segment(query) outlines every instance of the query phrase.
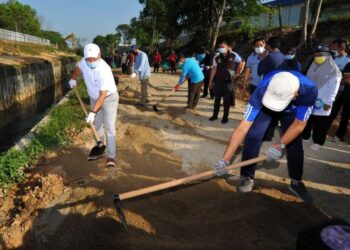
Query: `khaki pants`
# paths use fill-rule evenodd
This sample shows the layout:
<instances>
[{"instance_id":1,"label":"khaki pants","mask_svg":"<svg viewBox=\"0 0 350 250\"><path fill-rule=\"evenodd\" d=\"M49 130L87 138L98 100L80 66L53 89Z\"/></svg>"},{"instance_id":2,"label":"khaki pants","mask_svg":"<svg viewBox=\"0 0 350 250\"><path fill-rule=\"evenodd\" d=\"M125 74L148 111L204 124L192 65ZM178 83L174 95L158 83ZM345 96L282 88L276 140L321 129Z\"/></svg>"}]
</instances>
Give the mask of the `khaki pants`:
<instances>
[{"instance_id":1,"label":"khaki pants","mask_svg":"<svg viewBox=\"0 0 350 250\"><path fill-rule=\"evenodd\" d=\"M148 90L149 78L144 78L146 79L141 80L141 95L140 102L144 104L146 104L148 100Z\"/></svg>"}]
</instances>

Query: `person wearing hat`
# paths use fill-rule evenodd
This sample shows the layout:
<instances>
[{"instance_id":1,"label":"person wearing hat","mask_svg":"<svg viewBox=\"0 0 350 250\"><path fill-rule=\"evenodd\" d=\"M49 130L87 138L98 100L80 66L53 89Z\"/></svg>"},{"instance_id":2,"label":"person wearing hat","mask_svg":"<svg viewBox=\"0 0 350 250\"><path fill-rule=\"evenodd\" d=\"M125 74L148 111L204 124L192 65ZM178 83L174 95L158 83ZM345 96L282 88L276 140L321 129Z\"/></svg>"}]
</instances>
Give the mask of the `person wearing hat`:
<instances>
[{"instance_id":1,"label":"person wearing hat","mask_svg":"<svg viewBox=\"0 0 350 250\"><path fill-rule=\"evenodd\" d=\"M241 121L233 131L228 145L222 159L215 164L214 168L219 176L228 173L224 170L230 163L233 156L243 141L242 161L252 159L258 156L264 135L269 126L272 119L277 117L281 124L283 133L278 143L270 146L266 153L269 161L274 161L280 159L286 151L288 171L291 179L290 189L293 193L306 202L312 202L312 198L308 193L302 181L304 155L301 135L306 125L317 97L317 88L313 82L297 71L283 71L279 70L268 73L259 84L250 98ZM253 189L256 163L242 168L240 172L241 178L241 182L237 189L240 192L249 192Z\"/></svg>"},{"instance_id":2,"label":"person wearing hat","mask_svg":"<svg viewBox=\"0 0 350 250\"><path fill-rule=\"evenodd\" d=\"M188 79L189 81L188 95L187 108L190 109L195 109L198 103L203 85L204 75L196 59L192 57L188 58L184 55L183 54L179 55L179 64L182 65L182 72L179 80L175 88L177 91L183 83Z\"/></svg>"},{"instance_id":3,"label":"person wearing hat","mask_svg":"<svg viewBox=\"0 0 350 250\"><path fill-rule=\"evenodd\" d=\"M148 57L146 53L140 50L141 49L135 46L132 46L132 53L136 56L135 61L134 67L134 71L131 75L131 78L135 78L138 74L141 85L141 91L140 102L137 104L140 106L145 106L148 101L148 91L149 79L151 71Z\"/></svg>"},{"instance_id":4,"label":"person wearing hat","mask_svg":"<svg viewBox=\"0 0 350 250\"><path fill-rule=\"evenodd\" d=\"M314 53L314 60L307 72L307 77L315 83L318 89L318 96L311 115L303 134L303 139L308 140L311 136L311 131L314 144L310 148L317 151L325 142L327 135L329 121L329 117L331 113L333 102L334 102L339 88L342 75L331 55L327 46L319 45Z\"/></svg>"},{"instance_id":5,"label":"person wearing hat","mask_svg":"<svg viewBox=\"0 0 350 250\"><path fill-rule=\"evenodd\" d=\"M93 123L101 140L104 141L104 136L106 131L107 153L106 166L115 166L116 153L116 124L118 103L119 97L113 74L110 67L101 57L100 48L95 44L91 43L86 45L84 48L84 58L79 62L78 66L74 69L72 78L69 82L70 87L72 88L76 87L79 75L82 74L85 82L90 100L90 112L86 118L86 123Z\"/></svg>"}]
</instances>

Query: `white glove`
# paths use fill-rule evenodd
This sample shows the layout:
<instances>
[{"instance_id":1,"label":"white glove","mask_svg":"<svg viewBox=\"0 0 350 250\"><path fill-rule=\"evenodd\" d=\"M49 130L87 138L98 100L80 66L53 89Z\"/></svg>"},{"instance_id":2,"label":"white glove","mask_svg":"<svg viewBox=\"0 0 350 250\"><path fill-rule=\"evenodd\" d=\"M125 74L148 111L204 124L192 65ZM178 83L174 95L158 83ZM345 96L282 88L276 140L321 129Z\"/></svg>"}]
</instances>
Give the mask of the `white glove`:
<instances>
[{"instance_id":1,"label":"white glove","mask_svg":"<svg viewBox=\"0 0 350 250\"><path fill-rule=\"evenodd\" d=\"M132 73L130 77L133 78L135 78L136 77L136 73Z\"/></svg>"},{"instance_id":2,"label":"white glove","mask_svg":"<svg viewBox=\"0 0 350 250\"><path fill-rule=\"evenodd\" d=\"M285 146L284 144L273 144L267 151L266 153L267 157L267 161L274 161L278 160L284 156Z\"/></svg>"},{"instance_id":3,"label":"white glove","mask_svg":"<svg viewBox=\"0 0 350 250\"><path fill-rule=\"evenodd\" d=\"M94 122L95 116L96 114L94 112L90 112L86 118L86 122L89 123L93 123Z\"/></svg>"},{"instance_id":4,"label":"white glove","mask_svg":"<svg viewBox=\"0 0 350 250\"><path fill-rule=\"evenodd\" d=\"M69 81L69 84L72 90L74 87L76 87L77 83L76 80L72 79Z\"/></svg>"},{"instance_id":5,"label":"white glove","mask_svg":"<svg viewBox=\"0 0 350 250\"><path fill-rule=\"evenodd\" d=\"M228 172L229 171L224 168L230 165L230 162L223 159L222 159L216 163L213 168L216 172L216 175L219 176L226 175Z\"/></svg>"}]
</instances>

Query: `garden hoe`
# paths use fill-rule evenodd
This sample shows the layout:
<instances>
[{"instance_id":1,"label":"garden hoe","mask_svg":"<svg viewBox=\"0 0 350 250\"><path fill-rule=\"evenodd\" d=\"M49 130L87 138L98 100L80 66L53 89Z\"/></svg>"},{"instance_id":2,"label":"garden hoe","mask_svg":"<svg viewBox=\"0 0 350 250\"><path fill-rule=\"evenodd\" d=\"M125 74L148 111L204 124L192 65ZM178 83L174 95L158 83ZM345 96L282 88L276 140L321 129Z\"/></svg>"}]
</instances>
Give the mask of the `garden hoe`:
<instances>
[{"instance_id":1,"label":"garden hoe","mask_svg":"<svg viewBox=\"0 0 350 250\"><path fill-rule=\"evenodd\" d=\"M155 104L152 106L154 111L157 112L158 112L158 110L157 105L162 102L176 91L175 87L174 89L165 96Z\"/></svg>"},{"instance_id":2,"label":"garden hoe","mask_svg":"<svg viewBox=\"0 0 350 250\"><path fill-rule=\"evenodd\" d=\"M120 203L122 201L133 198L148 194L159 191L167 189L198 180L207 179L216 176L217 172L214 170L211 170L190 176L189 176L163 183L148 187L143 188L136 190L124 193L118 194L113 194L113 202L120 220L125 229L127 230L127 222L124 214L121 208ZM268 158L265 156L259 156L259 157L249 160L237 163L231 164L225 168L227 171L263 161Z\"/></svg>"},{"instance_id":3,"label":"garden hoe","mask_svg":"<svg viewBox=\"0 0 350 250\"><path fill-rule=\"evenodd\" d=\"M93 147L89 154L88 159L90 161L99 159L103 157L104 157L104 155L106 147L103 143L99 138L98 134L93 123L89 123L94 135L97 145ZM81 106L86 117L87 115L88 117L88 113L86 109L79 93L76 87L74 89L77 99L78 99Z\"/></svg>"}]
</instances>

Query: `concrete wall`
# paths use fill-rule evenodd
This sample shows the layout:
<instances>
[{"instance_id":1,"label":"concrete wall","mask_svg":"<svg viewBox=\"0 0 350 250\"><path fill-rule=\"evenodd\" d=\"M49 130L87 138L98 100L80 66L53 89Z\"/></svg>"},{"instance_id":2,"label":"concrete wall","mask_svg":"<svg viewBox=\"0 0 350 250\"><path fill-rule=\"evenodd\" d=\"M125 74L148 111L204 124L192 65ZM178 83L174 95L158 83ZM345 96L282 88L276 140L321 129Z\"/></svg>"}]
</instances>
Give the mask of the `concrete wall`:
<instances>
[{"instance_id":1,"label":"concrete wall","mask_svg":"<svg viewBox=\"0 0 350 250\"><path fill-rule=\"evenodd\" d=\"M75 66L75 58L69 57L64 57L59 60L52 62L44 60L40 62L31 63L21 66L0 65L0 110L4 110L17 103L23 102L28 98L33 96L45 90L46 97L55 100L63 95L67 92L67 83L71 74L71 72Z\"/></svg>"}]
</instances>

